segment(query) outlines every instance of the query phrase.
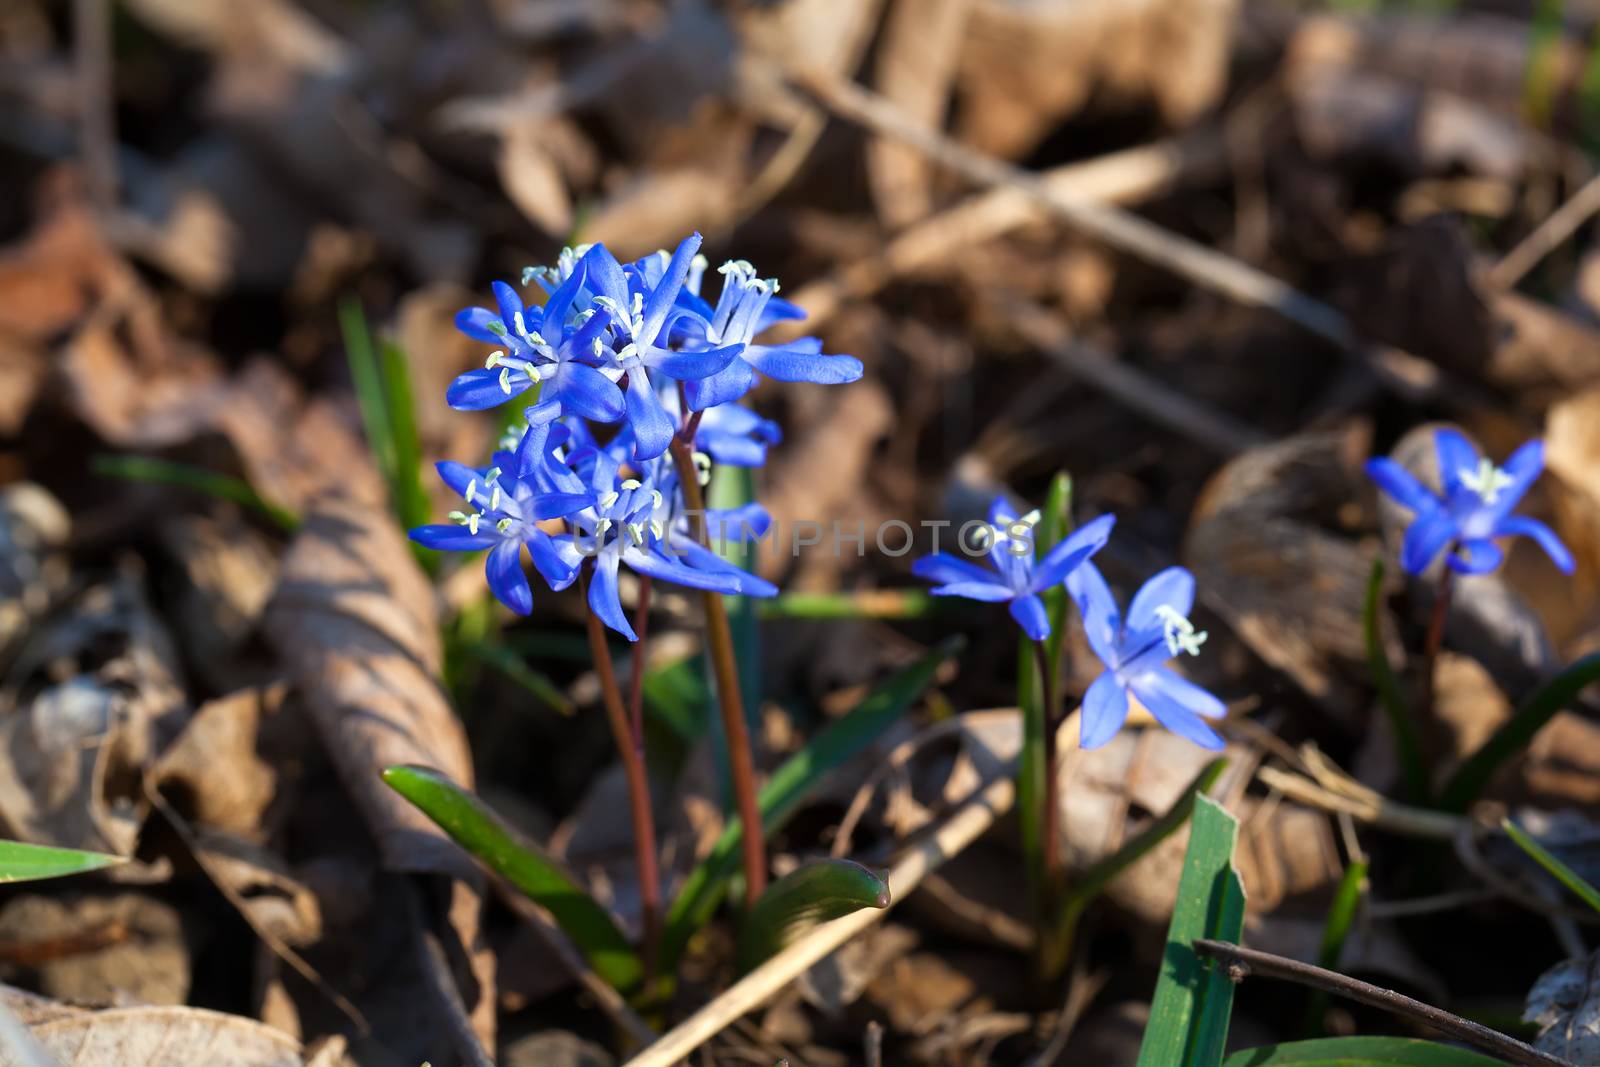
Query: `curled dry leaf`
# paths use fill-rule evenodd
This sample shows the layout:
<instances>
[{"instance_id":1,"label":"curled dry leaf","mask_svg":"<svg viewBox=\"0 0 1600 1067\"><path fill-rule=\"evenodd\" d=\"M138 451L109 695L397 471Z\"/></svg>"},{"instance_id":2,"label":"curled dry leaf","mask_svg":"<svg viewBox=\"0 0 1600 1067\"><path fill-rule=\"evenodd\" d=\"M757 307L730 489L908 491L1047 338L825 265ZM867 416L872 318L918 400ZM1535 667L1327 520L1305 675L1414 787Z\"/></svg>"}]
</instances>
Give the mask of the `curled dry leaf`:
<instances>
[{"instance_id":1,"label":"curled dry leaf","mask_svg":"<svg viewBox=\"0 0 1600 1067\"><path fill-rule=\"evenodd\" d=\"M1372 554L1332 528L1359 487L1357 469L1367 441L1364 428L1354 426L1304 434L1250 449L1225 465L1206 485L1196 507L1182 555L1195 574L1205 605L1218 612L1259 657L1288 676L1332 714L1352 725L1364 707L1364 661L1362 614Z\"/></svg>"},{"instance_id":2,"label":"curled dry leaf","mask_svg":"<svg viewBox=\"0 0 1600 1067\"><path fill-rule=\"evenodd\" d=\"M30 483L19 483L0 489L0 672L4 671L13 653L47 612L65 593L71 577L65 549L70 531L70 516L57 500L41 487Z\"/></svg>"},{"instance_id":3,"label":"curled dry leaf","mask_svg":"<svg viewBox=\"0 0 1600 1067\"><path fill-rule=\"evenodd\" d=\"M159 535L178 573L175 596L176 608L172 617L178 640L189 652L189 661L215 691L226 691L238 686L261 666L249 664L241 653L257 625L276 581L277 557L268 539L235 513L216 518L203 514L188 513L173 516L159 523Z\"/></svg>"},{"instance_id":4,"label":"curled dry leaf","mask_svg":"<svg viewBox=\"0 0 1600 1067\"><path fill-rule=\"evenodd\" d=\"M494 1015L492 965L478 927L482 877L467 856L424 816L381 783L381 769L400 763L432 766L471 789L474 771L465 735L437 681L442 656L432 588L411 555L403 536L385 513L344 498L325 497L315 502L284 560L279 584L263 624L348 790L375 837L384 867L393 872L440 873L459 880L451 917L480 989L473 1019L481 1037L492 1042Z\"/></svg>"},{"instance_id":5,"label":"curled dry leaf","mask_svg":"<svg viewBox=\"0 0 1600 1067\"><path fill-rule=\"evenodd\" d=\"M0 692L0 706L12 709L0 722L0 814L8 836L39 844L132 854L146 806L136 784L166 740L178 732L190 715L170 638L145 601L137 575L124 573L108 584L88 589L54 624L36 636L15 660Z\"/></svg>"},{"instance_id":6,"label":"curled dry leaf","mask_svg":"<svg viewBox=\"0 0 1600 1067\"><path fill-rule=\"evenodd\" d=\"M1600 951L1586 958L1566 960L1542 974L1527 994L1523 1020L1537 1025L1542 1029L1534 1043L1537 1048L1581 1067L1600 1065Z\"/></svg>"}]
</instances>

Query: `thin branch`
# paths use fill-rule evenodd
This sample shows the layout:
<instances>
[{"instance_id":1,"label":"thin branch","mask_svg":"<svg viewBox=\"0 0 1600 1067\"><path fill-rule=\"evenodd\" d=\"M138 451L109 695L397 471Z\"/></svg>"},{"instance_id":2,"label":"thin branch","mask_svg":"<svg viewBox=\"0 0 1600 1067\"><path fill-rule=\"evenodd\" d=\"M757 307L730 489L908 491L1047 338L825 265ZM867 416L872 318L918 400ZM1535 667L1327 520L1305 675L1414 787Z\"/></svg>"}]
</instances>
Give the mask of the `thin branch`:
<instances>
[{"instance_id":1,"label":"thin branch","mask_svg":"<svg viewBox=\"0 0 1600 1067\"><path fill-rule=\"evenodd\" d=\"M741 979L705 1007L628 1062L626 1067L672 1067L743 1015L773 998L800 974L881 919L890 909L868 909L819 926ZM1009 770L958 811L893 867L888 876L893 904L903 900L936 867L960 853L1012 806L1016 792Z\"/></svg>"},{"instance_id":2,"label":"thin branch","mask_svg":"<svg viewBox=\"0 0 1600 1067\"><path fill-rule=\"evenodd\" d=\"M1439 1032L1524 1067L1570 1067L1564 1061L1499 1032L1401 994L1328 970L1288 958L1210 939L1196 939L1194 951L1223 965L1229 978L1236 983L1253 974L1290 981L1382 1009L1399 1016L1412 1019Z\"/></svg>"},{"instance_id":3,"label":"thin branch","mask_svg":"<svg viewBox=\"0 0 1600 1067\"><path fill-rule=\"evenodd\" d=\"M1372 346L1363 341L1346 316L1338 310L1253 267L1118 208L1091 200L1076 191L1055 187L1038 174L968 148L902 113L892 102L848 80L817 71L787 71L789 80L828 107L834 114L911 145L948 169L980 185L1011 187L1034 200L1084 233L1245 305L1270 310L1324 340L1366 366L1393 391L1411 398L1432 398L1447 387L1456 394L1464 390L1430 362L1388 346Z\"/></svg>"},{"instance_id":4,"label":"thin branch","mask_svg":"<svg viewBox=\"0 0 1600 1067\"><path fill-rule=\"evenodd\" d=\"M1535 266L1570 237L1580 227L1600 210L1600 174L1588 181L1555 211L1548 216L1518 244L1489 270L1487 280L1493 287L1511 289Z\"/></svg>"},{"instance_id":5,"label":"thin branch","mask_svg":"<svg viewBox=\"0 0 1600 1067\"><path fill-rule=\"evenodd\" d=\"M1374 800L1349 796L1297 774L1272 767L1261 767L1255 776L1264 784L1296 802L1331 812L1345 812L1359 820L1401 835L1453 841L1463 825L1471 825L1464 817L1399 804L1381 797Z\"/></svg>"}]
</instances>

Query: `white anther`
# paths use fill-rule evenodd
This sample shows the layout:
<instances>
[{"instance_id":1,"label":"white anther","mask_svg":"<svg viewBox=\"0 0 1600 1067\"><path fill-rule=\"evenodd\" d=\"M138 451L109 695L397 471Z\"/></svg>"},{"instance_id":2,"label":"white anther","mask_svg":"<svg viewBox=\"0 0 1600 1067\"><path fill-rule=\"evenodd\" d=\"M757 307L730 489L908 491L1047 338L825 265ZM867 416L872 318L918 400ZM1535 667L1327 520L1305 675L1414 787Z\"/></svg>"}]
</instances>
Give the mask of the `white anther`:
<instances>
[{"instance_id":1,"label":"white anther","mask_svg":"<svg viewBox=\"0 0 1600 1067\"><path fill-rule=\"evenodd\" d=\"M1185 616L1169 605L1161 605L1155 608L1155 614L1162 622L1164 639L1171 655L1176 655L1182 652L1197 656L1201 645L1207 640L1208 633L1204 631L1197 632L1192 624Z\"/></svg>"},{"instance_id":2,"label":"white anther","mask_svg":"<svg viewBox=\"0 0 1600 1067\"><path fill-rule=\"evenodd\" d=\"M524 316L523 311L516 311L513 317L513 327L519 336L527 337L528 333Z\"/></svg>"},{"instance_id":3,"label":"white anther","mask_svg":"<svg viewBox=\"0 0 1600 1067\"><path fill-rule=\"evenodd\" d=\"M1459 479L1462 484L1479 496L1486 505L1494 505L1502 490L1514 484L1515 479L1504 471L1496 467L1487 457L1481 458L1477 470L1464 470L1459 473Z\"/></svg>"},{"instance_id":4,"label":"white anther","mask_svg":"<svg viewBox=\"0 0 1600 1067\"><path fill-rule=\"evenodd\" d=\"M502 494L500 487L497 485L493 487L487 511L493 511L498 510Z\"/></svg>"},{"instance_id":5,"label":"white anther","mask_svg":"<svg viewBox=\"0 0 1600 1067\"><path fill-rule=\"evenodd\" d=\"M665 531L664 526L659 520L650 520L649 527L655 538L662 541L665 537Z\"/></svg>"},{"instance_id":6,"label":"white anther","mask_svg":"<svg viewBox=\"0 0 1600 1067\"><path fill-rule=\"evenodd\" d=\"M608 510L616 503L619 498L619 494L615 492L609 492L598 500L598 506L601 511Z\"/></svg>"},{"instance_id":7,"label":"white anther","mask_svg":"<svg viewBox=\"0 0 1600 1067\"><path fill-rule=\"evenodd\" d=\"M503 535L507 534L513 525L513 520L509 517L504 517L496 522L496 530Z\"/></svg>"},{"instance_id":8,"label":"white anther","mask_svg":"<svg viewBox=\"0 0 1600 1067\"><path fill-rule=\"evenodd\" d=\"M652 490L652 506L653 510L658 510L662 508L664 499L660 491L656 490Z\"/></svg>"},{"instance_id":9,"label":"white anther","mask_svg":"<svg viewBox=\"0 0 1600 1067\"><path fill-rule=\"evenodd\" d=\"M469 482L463 495L468 503L472 503L478 482L475 476Z\"/></svg>"},{"instance_id":10,"label":"white anther","mask_svg":"<svg viewBox=\"0 0 1600 1067\"><path fill-rule=\"evenodd\" d=\"M485 327L492 333L502 338L508 336L509 331L502 321L497 319L489 321Z\"/></svg>"},{"instance_id":11,"label":"white anther","mask_svg":"<svg viewBox=\"0 0 1600 1067\"><path fill-rule=\"evenodd\" d=\"M521 275L521 285L527 286L537 279L544 277L549 272L549 268L542 266L528 266L523 268Z\"/></svg>"},{"instance_id":12,"label":"white anther","mask_svg":"<svg viewBox=\"0 0 1600 1067\"><path fill-rule=\"evenodd\" d=\"M625 480L620 483L620 488L628 491L640 489L643 484L635 479L630 478Z\"/></svg>"},{"instance_id":13,"label":"white anther","mask_svg":"<svg viewBox=\"0 0 1600 1067\"><path fill-rule=\"evenodd\" d=\"M510 381L510 367L503 367L499 379L499 384L503 392L507 395L511 395L513 391Z\"/></svg>"},{"instance_id":14,"label":"white anther","mask_svg":"<svg viewBox=\"0 0 1600 1067\"><path fill-rule=\"evenodd\" d=\"M461 511L455 510L448 513L448 517L454 522L460 525L465 525L468 521L468 515Z\"/></svg>"},{"instance_id":15,"label":"white anther","mask_svg":"<svg viewBox=\"0 0 1600 1067\"><path fill-rule=\"evenodd\" d=\"M486 484L491 484L498 480L502 473L502 468L496 466L488 469L484 477Z\"/></svg>"},{"instance_id":16,"label":"white anther","mask_svg":"<svg viewBox=\"0 0 1600 1067\"><path fill-rule=\"evenodd\" d=\"M544 337L538 331L532 331L527 334L527 338L531 344L541 347L549 347L548 343Z\"/></svg>"},{"instance_id":17,"label":"white anther","mask_svg":"<svg viewBox=\"0 0 1600 1067\"><path fill-rule=\"evenodd\" d=\"M692 458L697 474L697 481L703 486L709 484L711 476L712 459L707 453L697 451L692 454Z\"/></svg>"},{"instance_id":18,"label":"white anther","mask_svg":"<svg viewBox=\"0 0 1600 1067\"><path fill-rule=\"evenodd\" d=\"M484 363L485 369L494 369L506 355L505 351L500 350L496 350L487 357Z\"/></svg>"},{"instance_id":19,"label":"white anther","mask_svg":"<svg viewBox=\"0 0 1600 1067\"><path fill-rule=\"evenodd\" d=\"M480 513L473 513L467 516L468 521L467 524L470 533L474 536L478 534L481 517Z\"/></svg>"},{"instance_id":20,"label":"white anther","mask_svg":"<svg viewBox=\"0 0 1600 1067\"><path fill-rule=\"evenodd\" d=\"M601 519L597 526L594 535L597 540L603 537L613 524L611 519Z\"/></svg>"},{"instance_id":21,"label":"white anther","mask_svg":"<svg viewBox=\"0 0 1600 1067\"><path fill-rule=\"evenodd\" d=\"M640 523L629 523L626 527L629 537L634 545L641 545L644 541L644 525Z\"/></svg>"}]
</instances>

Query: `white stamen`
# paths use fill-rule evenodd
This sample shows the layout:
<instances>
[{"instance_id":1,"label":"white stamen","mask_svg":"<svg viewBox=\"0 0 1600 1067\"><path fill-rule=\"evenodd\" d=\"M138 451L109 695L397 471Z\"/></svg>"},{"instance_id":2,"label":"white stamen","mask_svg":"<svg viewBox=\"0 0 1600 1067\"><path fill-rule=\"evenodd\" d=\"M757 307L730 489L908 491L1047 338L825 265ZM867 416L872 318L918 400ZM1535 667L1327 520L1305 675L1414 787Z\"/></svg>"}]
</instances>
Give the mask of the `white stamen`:
<instances>
[{"instance_id":1,"label":"white stamen","mask_svg":"<svg viewBox=\"0 0 1600 1067\"><path fill-rule=\"evenodd\" d=\"M619 494L615 492L609 492L598 500L598 505L600 510L609 510L616 502L619 498Z\"/></svg>"},{"instance_id":2,"label":"white stamen","mask_svg":"<svg viewBox=\"0 0 1600 1067\"><path fill-rule=\"evenodd\" d=\"M505 517L497 521L496 526L497 531L503 535L508 533L514 521L509 517Z\"/></svg>"},{"instance_id":3,"label":"white stamen","mask_svg":"<svg viewBox=\"0 0 1600 1067\"><path fill-rule=\"evenodd\" d=\"M1160 605L1155 610L1155 614L1162 622L1164 639L1171 655L1177 655L1182 652L1197 656L1200 648L1207 638L1209 633L1202 631L1197 632L1192 624L1185 616L1169 605Z\"/></svg>"},{"instance_id":4,"label":"white stamen","mask_svg":"<svg viewBox=\"0 0 1600 1067\"><path fill-rule=\"evenodd\" d=\"M634 545L641 545L644 541L643 531L645 527L640 523L629 523L626 527L628 533Z\"/></svg>"},{"instance_id":5,"label":"white stamen","mask_svg":"<svg viewBox=\"0 0 1600 1067\"><path fill-rule=\"evenodd\" d=\"M630 479L623 480L620 484L621 489L630 491L641 488L642 483L635 479Z\"/></svg>"},{"instance_id":6,"label":"white stamen","mask_svg":"<svg viewBox=\"0 0 1600 1067\"><path fill-rule=\"evenodd\" d=\"M708 485L711 479L712 460L708 453L697 451L692 454L692 458L697 474L697 480L701 486Z\"/></svg>"},{"instance_id":7,"label":"white stamen","mask_svg":"<svg viewBox=\"0 0 1600 1067\"><path fill-rule=\"evenodd\" d=\"M468 520L467 524L470 533L474 536L478 534L481 514L477 513L473 513L467 516Z\"/></svg>"},{"instance_id":8,"label":"white stamen","mask_svg":"<svg viewBox=\"0 0 1600 1067\"><path fill-rule=\"evenodd\" d=\"M489 505L487 510L491 511L498 510L502 494L500 487L495 485L491 494Z\"/></svg>"},{"instance_id":9,"label":"white stamen","mask_svg":"<svg viewBox=\"0 0 1600 1067\"><path fill-rule=\"evenodd\" d=\"M511 395L513 391L510 382L510 367L503 367L499 379L499 384L503 392L507 395Z\"/></svg>"},{"instance_id":10,"label":"white stamen","mask_svg":"<svg viewBox=\"0 0 1600 1067\"><path fill-rule=\"evenodd\" d=\"M1462 470L1458 476L1461 483L1480 497L1486 505L1494 505L1502 490L1514 484L1515 479L1504 471L1496 467L1487 457L1481 458L1477 470Z\"/></svg>"},{"instance_id":11,"label":"white stamen","mask_svg":"<svg viewBox=\"0 0 1600 1067\"><path fill-rule=\"evenodd\" d=\"M468 503L473 503L473 499L478 483L475 476L468 484L464 493L464 497Z\"/></svg>"},{"instance_id":12,"label":"white stamen","mask_svg":"<svg viewBox=\"0 0 1600 1067\"><path fill-rule=\"evenodd\" d=\"M485 360L485 369L493 369L506 357L506 353L502 350L498 350L491 353Z\"/></svg>"}]
</instances>

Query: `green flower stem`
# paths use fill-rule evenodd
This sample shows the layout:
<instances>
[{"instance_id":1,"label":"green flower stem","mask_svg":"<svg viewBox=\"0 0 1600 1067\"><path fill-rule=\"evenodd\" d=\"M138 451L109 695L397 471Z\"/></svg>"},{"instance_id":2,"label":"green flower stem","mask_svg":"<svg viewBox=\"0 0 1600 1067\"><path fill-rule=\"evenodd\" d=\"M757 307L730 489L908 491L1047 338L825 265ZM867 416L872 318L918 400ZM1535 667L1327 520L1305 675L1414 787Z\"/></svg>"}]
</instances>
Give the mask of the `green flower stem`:
<instances>
[{"instance_id":1,"label":"green flower stem","mask_svg":"<svg viewBox=\"0 0 1600 1067\"><path fill-rule=\"evenodd\" d=\"M631 728L616 675L603 623L587 605L590 576L587 566L580 572L588 635L592 658L600 683L607 717L625 772L631 808L636 865L640 888L643 931L643 954L646 984L653 978L661 937L662 912L657 847L642 735Z\"/></svg>"},{"instance_id":2,"label":"green flower stem","mask_svg":"<svg viewBox=\"0 0 1600 1067\"><path fill-rule=\"evenodd\" d=\"M1039 901L1041 917L1049 915L1054 909L1050 906L1056 893L1061 887L1061 870L1059 821L1058 744L1059 722L1053 665L1045 642L1034 641L1035 660L1041 679L1040 697L1044 727L1043 750L1043 778L1041 794L1040 830L1042 851L1043 893L1051 899Z\"/></svg>"},{"instance_id":3,"label":"green flower stem","mask_svg":"<svg viewBox=\"0 0 1600 1067\"><path fill-rule=\"evenodd\" d=\"M1437 584L1423 651L1422 675L1419 687L1419 721L1425 724L1433 722L1436 683L1436 669L1438 656L1442 647L1446 620L1449 610L1453 587L1453 572L1447 563L1443 569Z\"/></svg>"},{"instance_id":4,"label":"green flower stem","mask_svg":"<svg viewBox=\"0 0 1600 1067\"><path fill-rule=\"evenodd\" d=\"M746 831L741 837L746 899L751 906L759 899L768 881L763 834L747 829L763 826L758 804L753 760L740 687L738 666L726 608L720 594L705 590L702 595L706 625L706 639L715 677L719 708L727 744L731 779L738 815ZM670 445L694 536L703 546L710 548L706 537L704 497L693 457L692 438L679 434Z\"/></svg>"}]
</instances>

